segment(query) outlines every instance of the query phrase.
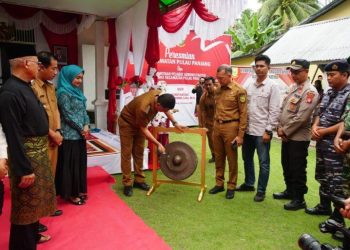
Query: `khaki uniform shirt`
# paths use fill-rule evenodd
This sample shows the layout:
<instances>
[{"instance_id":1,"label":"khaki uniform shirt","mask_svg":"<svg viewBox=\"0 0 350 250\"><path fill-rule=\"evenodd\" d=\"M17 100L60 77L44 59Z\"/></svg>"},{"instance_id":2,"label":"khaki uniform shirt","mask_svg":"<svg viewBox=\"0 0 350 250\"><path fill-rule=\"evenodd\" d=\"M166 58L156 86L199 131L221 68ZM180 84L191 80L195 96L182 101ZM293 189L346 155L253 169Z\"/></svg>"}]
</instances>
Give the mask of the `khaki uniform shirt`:
<instances>
[{"instance_id":1,"label":"khaki uniform shirt","mask_svg":"<svg viewBox=\"0 0 350 250\"><path fill-rule=\"evenodd\" d=\"M205 92L201 97L200 102L199 100L200 114L202 117L203 126L206 127L212 127L214 122L215 106L215 102L214 93L210 94L207 92Z\"/></svg>"},{"instance_id":2,"label":"khaki uniform shirt","mask_svg":"<svg viewBox=\"0 0 350 250\"><path fill-rule=\"evenodd\" d=\"M281 113L279 119L279 123L278 127L282 128L288 139L296 141L309 141L311 138L311 133L312 115L317 105L318 101L318 93L314 86L311 85L309 81L307 81L299 87L295 84L292 85L289 92L283 101L281 109Z\"/></svg>"},{"instance_id":3,"label":"khaki uniform shirt","mask_svg":"<svg viewBox=\"0 0 350 250\"><path fill-rule=\"evenodd\" d=\"M238 134L242 139L244 136L244 134L247 127L247 93L245 89L238 84L232 82L226 86L218 88L215 92L215 106L216 104L215 112L215 116L214 118L218 123L231 120L235 120L239 121L239 129Z\"/></svg>"},{"instance_id":4,"label":"khaki uniform shirt","mask_svg":"<svg viewBox=\"0 0 350 250\"><path fill-rule=\"evenodd\" d=\"M121 117L132 127L136 128L145 127L149 124L158 112L155 108L156 102L156 97L162 92L159 90L152 90L134 98L129 104L124 107L121 113Z\"/></svg>"},{"instance_id":5,"label":"khaki uniform shirt","mask_svg":"<svg viewBox=\"0 0 350 250\"><path fill-rule=\"evenodd\" d=\"M52 83L46 82L46 83L40 80L41 79L35 79L32 84L32 88L37 97L43 105L47 114L49 122L49 128L55 131L61 127L60 122L60 115L57 103L56 93L55 91L55 87Z\"/></svg>"}]
</instances>

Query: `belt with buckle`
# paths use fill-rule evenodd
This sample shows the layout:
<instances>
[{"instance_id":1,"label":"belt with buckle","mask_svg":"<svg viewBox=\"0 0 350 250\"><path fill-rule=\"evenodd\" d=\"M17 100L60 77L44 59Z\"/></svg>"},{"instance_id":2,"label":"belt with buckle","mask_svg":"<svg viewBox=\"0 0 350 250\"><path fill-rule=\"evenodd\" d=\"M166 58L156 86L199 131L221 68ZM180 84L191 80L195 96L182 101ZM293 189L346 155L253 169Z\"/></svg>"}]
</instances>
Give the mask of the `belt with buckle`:
<instances>
[{"instance_id":1,"label":"belt with buckle","mask_svg":"<svg viewBox=\"0 0 350 250\"><path fill-rule=\"evenodd\" d=\"M239 119L224 120L219 120L218 118L217 122L221 124L233 122L239 122Z\"/></svg>"}]
</instances>

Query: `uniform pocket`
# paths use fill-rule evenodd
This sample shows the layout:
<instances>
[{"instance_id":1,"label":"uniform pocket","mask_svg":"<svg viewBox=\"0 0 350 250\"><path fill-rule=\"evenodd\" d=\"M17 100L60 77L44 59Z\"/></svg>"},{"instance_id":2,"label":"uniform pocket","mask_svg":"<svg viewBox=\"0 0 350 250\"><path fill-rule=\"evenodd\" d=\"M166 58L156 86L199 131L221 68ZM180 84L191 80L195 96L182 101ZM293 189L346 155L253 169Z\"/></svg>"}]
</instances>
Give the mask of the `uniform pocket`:
<instances>
[{"instance_id":1,"label":"uniform pocket","mask_svg":"<svg viewBox=\"0 0 350 250\"><path fill-rule=\"evenodd\" d=\"M257 96L257 102L258 108L264 109L268 107L269 103L269 94L267 93L262 93Z\"/></svg>"}]
</instances>

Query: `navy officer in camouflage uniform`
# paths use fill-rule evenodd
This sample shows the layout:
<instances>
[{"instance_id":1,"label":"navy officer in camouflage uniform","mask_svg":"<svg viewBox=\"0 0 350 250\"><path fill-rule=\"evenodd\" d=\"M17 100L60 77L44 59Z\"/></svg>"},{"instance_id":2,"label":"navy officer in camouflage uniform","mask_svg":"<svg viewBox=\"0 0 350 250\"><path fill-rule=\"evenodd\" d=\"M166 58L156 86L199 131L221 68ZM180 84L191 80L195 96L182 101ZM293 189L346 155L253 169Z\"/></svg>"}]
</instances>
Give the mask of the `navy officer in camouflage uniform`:
<instances>
[{"instance_id":1,"label":"navy officer in camouflage uniform","mask_svg":"<svg viewBox=\"0 0 350 250\"><path fill-rule=\"evenodd\" d=\"M312 130L312 135L313 139L317 140L316 147L316 169L315 178L320 184L319 192L320 198L320 202L316 207L305 209L306 213L314 215L331 215L330 218L344 224L344 220L336 207L332 213L329 195L335 195L340 197L344 197L343 184L344 184L343 171L343 155L335 153L334 140L340 125L342 118L350 92L350 84L347 83L350 71L350 66L346 60L338 60L330 63L325 66L325 70L327 74L327 78L330 88L324 96L320 105L318 115L315 120ZM325 226L325 223L320 223L320 230Z\"/></svg>"},{"instance_id":2,"label":"navy officer in camouflage uniform","mask_svg":"<svg viewBox=\"0 0 350 250\"><path fill-rule=\"evenodd\" d=\"M281 153L283 172L286 187L285 191L273 194L274 199L291 199L290 202L284 205L284 209L289 210L298 210L306 207L304 196L308 189L306 185L306 173L308 149L310 143L311 135L312 114L318 102L318 93L314 86L312 86L308 79L308 71L310 64L308 61L301 59L294 59L288 68L295 83L291 87L289 92L284 99L282 106L277 129L278 136L282 138L282 151Z\"/></svg>"}]
</instances>

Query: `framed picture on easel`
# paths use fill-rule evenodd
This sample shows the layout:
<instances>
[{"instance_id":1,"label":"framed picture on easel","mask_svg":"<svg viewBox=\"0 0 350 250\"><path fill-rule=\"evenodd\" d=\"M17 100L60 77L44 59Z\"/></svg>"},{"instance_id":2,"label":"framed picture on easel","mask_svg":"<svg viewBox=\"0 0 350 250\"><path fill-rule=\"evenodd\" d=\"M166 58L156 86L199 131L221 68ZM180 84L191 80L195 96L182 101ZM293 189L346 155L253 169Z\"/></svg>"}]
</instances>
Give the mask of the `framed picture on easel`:
<instances>
[{"instance_id":1,"label":"framed picture on easel","mask_svg":"<svg viewBox=\"0 0 350 250\"><path fill-rule=\"evenodd\" d=\"M54 55L57 59L59 65L67 65L68 63L68 48L65 46L58 46L54 45L53 48L53 53Z\"/></svg>"}]
</instances>

